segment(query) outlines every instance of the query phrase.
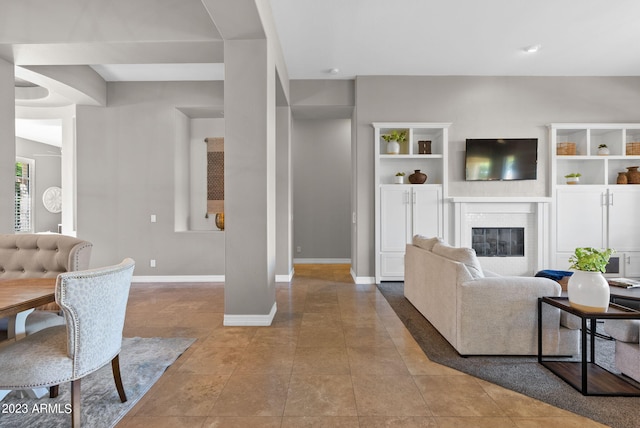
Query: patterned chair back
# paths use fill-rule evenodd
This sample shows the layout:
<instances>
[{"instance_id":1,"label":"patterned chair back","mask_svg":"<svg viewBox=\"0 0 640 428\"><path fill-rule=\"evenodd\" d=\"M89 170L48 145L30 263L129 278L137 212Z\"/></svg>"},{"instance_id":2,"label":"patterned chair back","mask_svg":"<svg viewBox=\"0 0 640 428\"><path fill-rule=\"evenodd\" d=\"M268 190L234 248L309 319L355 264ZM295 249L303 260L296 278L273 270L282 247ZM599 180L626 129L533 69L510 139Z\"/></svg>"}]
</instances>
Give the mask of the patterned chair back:
<instances>
[{"instance_id":1,"label":"patterned chair back","mask_svg":"<svg viewBox=\"0 0 640 428\"><path fill-rule=\"evenodd\" d=\"M68 340L68 352L73 361L73 378L78 379L96 370L112 360L120 352L126 309L135 262L128 258L117 265L103 268L63 273L58 276L56 287L56 301L61 308L66 319Z\"/></svg>"}]
</instances>

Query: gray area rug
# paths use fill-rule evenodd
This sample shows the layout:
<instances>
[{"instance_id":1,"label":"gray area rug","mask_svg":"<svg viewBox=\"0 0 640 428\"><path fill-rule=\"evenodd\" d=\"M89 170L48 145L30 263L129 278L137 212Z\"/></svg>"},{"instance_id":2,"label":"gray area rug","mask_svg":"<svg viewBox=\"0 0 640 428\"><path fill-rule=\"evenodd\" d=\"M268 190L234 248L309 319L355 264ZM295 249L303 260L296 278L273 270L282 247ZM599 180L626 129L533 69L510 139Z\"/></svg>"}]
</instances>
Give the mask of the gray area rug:
<instances>
[{"instance_id":1,"label":"gray area rug","mask_svg":"<svg viewBox=\"0 0 640 428\"><path fill-rule=\"evenodd\" d=\"M195 339L185 338L137 338L124 338L120 358L121 375L128 400L124 404L120 401L114 382L110 364L83 378L81 384L81 400L82 426L93 428L114 427L152 386L175 360L192 345ZM71 415L66 413L65 405L70 412L70 382L59 385L59 397L51 399L46 396L40 399L22 398L17 390L11 393L0 402L0 427L46 427L48 428L71 427Z\"/></svg>"},{"instance_id":2,"label":"gray area rug","mask_svg":"<svg viewBox=\"0 0 640 428\"><path fill-rule=\"evenodd\" d=\"M558 407L589 418L615 428L640 428L640 397L614 397L584 396L538 363L536 357L506 357L484 356L461 357L455 350L403 295L403 282L383 282L378 288L428 357L433 361ZM615 372L613 360L614 354L614 341L596 339L596 362L602 366Z\"/></svg>"}]
</instances>

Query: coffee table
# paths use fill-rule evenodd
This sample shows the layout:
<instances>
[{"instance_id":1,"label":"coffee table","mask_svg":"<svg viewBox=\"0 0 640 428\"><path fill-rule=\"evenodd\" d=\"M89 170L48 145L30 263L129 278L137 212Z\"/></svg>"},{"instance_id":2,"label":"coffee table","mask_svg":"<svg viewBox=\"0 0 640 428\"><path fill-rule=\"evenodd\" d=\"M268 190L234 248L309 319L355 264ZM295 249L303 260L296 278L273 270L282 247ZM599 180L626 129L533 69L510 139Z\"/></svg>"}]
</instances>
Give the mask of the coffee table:
<instances>
[{"instance_id":1,"label":"coffee table","mask_svg":"<svg viewBox=\"0 0 640 428\"><path fill-rule=\"evenodd\" d=\"M640 307L640 287L634 288L626 288L615 286L610 286L610 301L612 302L638 310Z\"/></svg>"},{"instance_id":2,"label":"coffee table","mask_svg":"<svg viewBox=\"0 0 640 428\"><path fill-rule=\"evenodd\" d=\"M568 383L584 395L636 396L640 396L640 389L613 373L598 365L595 360L595 327L598 319L640 319L640 312L614 303L610 304L607 312L585 312L571 307L567 297L543 297L538 299L538 362ZM574 361L551 359L542 355L542 304L547 304L574 315L581 319L581 361ZM590 337L590 348L588 353L587 346L587 333ZM591 329L587 326L589 321Z\"/></svg>"}]
</instances>

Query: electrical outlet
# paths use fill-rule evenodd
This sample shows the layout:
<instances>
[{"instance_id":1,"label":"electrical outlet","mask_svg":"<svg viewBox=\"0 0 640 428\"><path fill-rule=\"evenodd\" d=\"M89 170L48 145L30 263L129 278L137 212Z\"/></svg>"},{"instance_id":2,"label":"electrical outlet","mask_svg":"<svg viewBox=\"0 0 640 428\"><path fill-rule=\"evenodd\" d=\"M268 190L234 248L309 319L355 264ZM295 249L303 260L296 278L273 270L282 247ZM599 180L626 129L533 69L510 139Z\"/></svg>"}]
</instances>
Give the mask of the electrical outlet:
<instances>
[{"instance_id":1,"label":"electrical outlet","mask_svg":"<svg viewBox=\"0 0 640 428\"><path fill-rule=\"evenodd\" d=\"M150 262L150 266L151 268L155 268L156 266L156 261L155 259L151 259Z\"/></svg>"},{"instance_id":2,"label":"electrical outlet","mask_svg":"<svg viewBox=\"0 0 640 428\"><path fill-rule=\"evenodd\" d=\"M301 253L301 246L297 246L296 248L296 252L299 253Z\"/></svg>"},{"instance_id":3,"label":"electrical outlet","mask_svg":"<svg viewBox=\"0 0 640 428\"><path fill-rule=\"evenodd\" d=\"M151 222L154 223L157 221L157 218L155 214L151 214L150 219Z\"/></svg>"}]
</instances>

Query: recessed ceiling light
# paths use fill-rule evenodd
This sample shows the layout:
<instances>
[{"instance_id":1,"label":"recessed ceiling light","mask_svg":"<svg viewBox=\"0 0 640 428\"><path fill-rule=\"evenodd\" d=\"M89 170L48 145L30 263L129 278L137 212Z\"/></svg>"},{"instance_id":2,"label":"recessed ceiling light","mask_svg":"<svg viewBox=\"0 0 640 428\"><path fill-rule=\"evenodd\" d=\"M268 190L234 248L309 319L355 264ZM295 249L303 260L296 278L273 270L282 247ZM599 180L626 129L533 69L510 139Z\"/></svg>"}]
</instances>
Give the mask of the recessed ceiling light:
<instances>
[{"instance_id":1,"label":"recessed ceiling light","mask_svg":"<svg viewBox=\"0 0 640 428\"><path fill-rule=\"evenodd\" d=\"M328 69L328 73L332 75L336 75L338 74L340 70L337 68L333 68L329 70Z\"/></svg>"},{"instance_id":2,"label":"recessed ceiling light","mask_svg":"<svg viewBox=\"0 0 640 428\"><path fill-rule=\"evenodd\" d=\"M523 47L523 51L527 53L535 53L539 51L541 47L540 43L535 45L528 46L524 48Z\"/></svg>"}]
</instances>

